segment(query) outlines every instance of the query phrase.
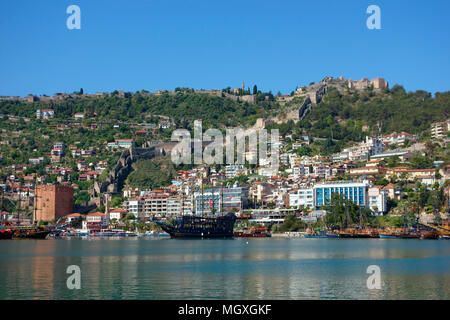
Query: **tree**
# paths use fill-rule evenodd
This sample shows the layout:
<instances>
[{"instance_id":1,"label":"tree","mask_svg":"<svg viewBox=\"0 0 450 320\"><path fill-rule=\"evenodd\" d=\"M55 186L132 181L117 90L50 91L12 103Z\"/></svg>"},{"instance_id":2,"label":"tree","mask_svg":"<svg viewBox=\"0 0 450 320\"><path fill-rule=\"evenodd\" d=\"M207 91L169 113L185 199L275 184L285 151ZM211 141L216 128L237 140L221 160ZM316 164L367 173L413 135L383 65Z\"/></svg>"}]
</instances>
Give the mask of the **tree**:
<instances>
[{"instance_id":1,"label":"tree","mask_svg":"<svg viewBox=\"0 0 450 320\"><path fill-rule=\"evenodd\" d=\"M258 92L257 85L254 85L253 88L253 95L256 95Z\"/></svg>"},{"instance_id":2,"label":"tree","mask_svg":"<svg viewBox=\"0 0 450 320\"><path fill-rule=\"evenodd\" d=\"M115 195L114 197L113 195L111 202L111 206L112 208L116 208L121 207L124 200L121 196L119 196Z\"/></svg>"},{"instance_id":3,"label":"tree","mask_svg":"<svg viewBox=\"0 0 450 320\"><path fill-rule=\"evenodd\" d=\"M425 144L425 148L426 154L427 156L432 158L434 157L435 151L437 147L437 145L431 141L427 141Z\"/></svg>"},{"instance_id":4,"label":"tree","mask_svg":"<svg viewBox=\"0 0 450 320\"><path fill-rule=\"evenodd\" d=\"M135 220L136 218L134 214L133 213L129 213L128 215L127 213L126 220Z\"/></svg>"},{"instance_id":5,"label":"tree","mask_svg":"<svg viewBox=\"0 0 450 320\"><path fill-rule=\"evenodd\" d=\"M279 230L285 232L303 230L305 229L306 225L303 221L294 215L290 214L291 215L286 216L284 222L279 228Z\"/></svg>"},{"instance_id":6,"label":"tree","mask_svg":"<svg viewBox=\"0 0 450 320\"><path fill-rule=\"evenodd\" d=\"M325 218L325 222L329 227L334 228L344 228L355 224L359 224L369 220L370 215L370 210L364 210L353 202L338 194L339 193L334 193L331 195L331 199L329 203L325 208L327 212Z\"/></svg>"},{"instance_id":7,"label":"tree","mask_svg":"<svg viewBox=\"0 0 450 320\"><path fill-rule=\"evenodd\" d=\"M411 168L416 169L432 168L433 166L433 160L430 158L426 156L423 156L419 154L417 154L409 159L409 163Z\"/></svg>"}]
</instances>

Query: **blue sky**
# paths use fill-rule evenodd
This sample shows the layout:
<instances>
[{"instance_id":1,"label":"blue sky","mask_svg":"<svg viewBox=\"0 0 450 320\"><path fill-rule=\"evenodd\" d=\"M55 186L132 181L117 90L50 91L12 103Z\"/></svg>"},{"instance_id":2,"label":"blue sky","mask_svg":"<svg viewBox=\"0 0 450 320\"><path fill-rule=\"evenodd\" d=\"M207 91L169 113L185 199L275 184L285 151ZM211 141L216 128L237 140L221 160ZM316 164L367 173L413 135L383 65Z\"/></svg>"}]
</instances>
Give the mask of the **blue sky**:
<instances>
[{"instance_id":1,"label":"blue sky","mask_svg":"<svg viewBox=\"0 0 450 320\"><path fill-rule=\"evenodd\" d=\"M53 94L57 92L72 92L81 88L90 93L123 89L127 91L172 89L178 86L209 89L240 86L243 80L249 88L256 84L264 91L288 93L296 87L320 80L328 75L336 77L341 76L352 79L385 77L391 85L399 82L408 90L423 89L432 92L450 90L449 76L450 72L450 1L446 0L348 0L296 1L234 0L221 1L207 0L73 0L12 1L0 0L0 95ZM370 30L366 27L367 7L373 3L381 8L381 30ZM81 8L81 30L68 30L66 8L74 3Z\"/></svg>"}]
</instances>

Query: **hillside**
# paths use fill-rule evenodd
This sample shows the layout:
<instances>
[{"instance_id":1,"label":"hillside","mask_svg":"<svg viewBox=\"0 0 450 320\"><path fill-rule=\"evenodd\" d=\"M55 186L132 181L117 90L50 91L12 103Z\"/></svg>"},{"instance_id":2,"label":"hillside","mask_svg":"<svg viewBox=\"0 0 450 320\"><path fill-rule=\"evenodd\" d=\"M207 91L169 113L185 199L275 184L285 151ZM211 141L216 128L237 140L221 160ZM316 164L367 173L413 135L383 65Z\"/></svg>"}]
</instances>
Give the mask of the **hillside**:
<instances>
[{"instance_id":1,"label":"hillside","mask_svg":"<svg viewBox=\"0 0 450 320\"><path fill-rule=\"evenodd\" d=\"M162 132L153 138L169 139L171 131L176 128L192 128L193 119L203 119L203 129L211 127L222 128L236 126L252 126L258 118L269 119L277 116L283 123L272 124L267 128L280 128L282 135L290 133L297 134L306 133L319 138L330 139L338 144L344 144L350 141L360 141L367 135L377 135L403 131L424 136L428 135L431 123L450 118L450 92L438 93L433 97L426 91L406 92L401 86L395 85L392 89L376 90L371 89L357 90L329 88L322 101L312 107L311 112L298 123L283 115L295 113L295 109L300 107L304 97L291 94L291 102L282 103L284 97L274 98L271 93L257 93L253 103L242 102L237 95L235 100L225 97L197 93L190 89L153 94L143 91L132 94L128 93L122 96L115 92L92 97L69 97L61 100L48 102L0 101L0 114L6 125L9 116L26 117L27 123L18 121L17 125L26 135L28 131L37 129L57 139L59 135L51 129L61 123L68 124L80 122L86 126L93 123L102 124L94 134L73 127L69 130L76 132L76 138L69 140L86 141L101 137L102 141L111 141L115 138L132 138L134 131L128 127L141 123L150 123L157 124L164 120L170 122L171 129ZM46 121L36 120L36 109L55 109L55 118ZM78 112L84 113L86 117L82 120L74 120L74 114ZM125 124L119 132L111 130L113 124Z\"/></svg>"},{"instance_id":2,"label":"hillside","mask_svg":"<svg viewBox=\"0 0 450 320\"><path fill-rule=\"evenodd\" d=\"M426 91L407 92L400 86L395 85L391 90L376 91L372 89L358 90L338 90L334 88L330 88L322 101L313 107L311 111L304 119L297 122L290 120L283 123L274 123L268 126L269 130L277 127L282 135L293 134L293 139L297 139L300 134L307 134L323 140L318 140L315 144L317 148L317 153L329 154L337 152L350 142L358 142L363 140L366 135L375 136L405 131L411 134L417 134L420 139L430 137L430 125L434 122L443 121L450 117L450 92L438 93L433 97Z\"/></svg>"},{"instance_id":3,"label":"hillside","mask_svg":"<svg viewBox=\"0 0 450 320\"><path fill-rule=\"evenodd\" d=\"M307 126L306 122L310 122L319 121L312 127L319 129L324 122L331 116L335 118L334 125L344 122L348 120L355 121L359 121L363 124L369 127L368 133L374 135L385 134L397 131L397 132L406 131L413 134L417 134L429 130L431 122L442 121L450 117L450 92L439 93L433 98L430 93L423 91L410 92L408 93L400 86L395 86L389 91L385 91L378 93L371 90L365 90L361 92L353 91L340 92L336 90L330 90L323 101L317 106L313 110L303 125ZM336 138L343 137L337 129L336 134Z\"/></svg>"},{"instance_id":4,"label":"hillside","mask_svg":"<svg viewBox=\"0 0 450 320\"><path fill-rule=\"evenodd\" d=\"M261 102L257 105L244 102L238 102L227 98L195 93L190 91L172 93L150 94L144 92L133 94L128 94L124 97L114 94L98 97L67 98L61 101L46 102L0 101L0 114L24 117L35 118L36 110L50 108L55 110L55 121L73 119L73 115L79 111L91 115L96 114L96 121L118 121L126 123L137 123L146 122L151 123L158 122L160 116L166 116L173 120L176 127L189 127L194 119L202 119L204 126L218 127L241 126L251 125L259 118L267 116L268 112L272 107L273 103L269 102Z\"/></svg>"}]
</instances>

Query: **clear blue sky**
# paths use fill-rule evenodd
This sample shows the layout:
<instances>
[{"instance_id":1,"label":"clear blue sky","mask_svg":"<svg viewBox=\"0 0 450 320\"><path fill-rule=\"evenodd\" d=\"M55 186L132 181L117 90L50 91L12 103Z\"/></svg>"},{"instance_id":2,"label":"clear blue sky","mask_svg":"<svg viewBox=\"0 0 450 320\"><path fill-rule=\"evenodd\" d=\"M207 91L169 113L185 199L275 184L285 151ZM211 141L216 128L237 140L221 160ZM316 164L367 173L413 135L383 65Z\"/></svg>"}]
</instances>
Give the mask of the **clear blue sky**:
<instances>
[{"instance_id":1,"label":"clear blue sky","mask_svg":"<svg viewBox=\"0 0 450 320\"><path fill-rule=\"evenodd\" d=\"M2 1L0 7L0 95L53 94L57 92L72 92L81 88L90 93L123 89L127 91L172 89L178 86L209 89L241 86L243 79L249 88L256 84L265 91L288 93L296 87L320 80L328 75L337 77L342 75L352 79L385 77L391 85L399 82L408 90L423 89L432 92L450 90L450 1L446 0L326 0L316 1L296 0L292 1L238 0L217 1L212 0L27 0ZM66 9L71 3L81 7L81 30L67 30L66 25ZM382 30L369 30L366 26L366 8L372 4L380 6Z\"/></svg>"}]
</instances>

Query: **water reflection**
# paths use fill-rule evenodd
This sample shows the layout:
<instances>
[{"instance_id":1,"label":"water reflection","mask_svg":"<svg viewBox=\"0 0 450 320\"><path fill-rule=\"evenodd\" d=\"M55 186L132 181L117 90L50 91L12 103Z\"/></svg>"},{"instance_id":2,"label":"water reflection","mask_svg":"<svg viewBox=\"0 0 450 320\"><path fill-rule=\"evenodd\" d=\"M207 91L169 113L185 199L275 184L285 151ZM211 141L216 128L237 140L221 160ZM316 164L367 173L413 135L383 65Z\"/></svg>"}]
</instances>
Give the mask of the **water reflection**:
<instances>
[{"instance_id":1,"label":"water reflection","mask_svg":"<svg viewBox=\"0 0 450 320\"><path fill-rule=\"evenodd\" d=\"M0 241L0 275L0 299L259 299L448 299L450 289L450 247L447 241L383 240L277 239L212 240L198 241L162 239L157 241L132 239L134 240L97 240ZM382 290L368 290L366 286L366 268L373 264L379 265L382 273ZM66 288L67 268L71 264L80 265L82 276L81 290L70 290Z\"/></svg>"}]
</instances>

